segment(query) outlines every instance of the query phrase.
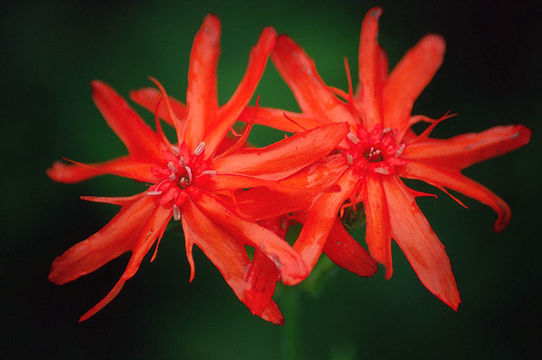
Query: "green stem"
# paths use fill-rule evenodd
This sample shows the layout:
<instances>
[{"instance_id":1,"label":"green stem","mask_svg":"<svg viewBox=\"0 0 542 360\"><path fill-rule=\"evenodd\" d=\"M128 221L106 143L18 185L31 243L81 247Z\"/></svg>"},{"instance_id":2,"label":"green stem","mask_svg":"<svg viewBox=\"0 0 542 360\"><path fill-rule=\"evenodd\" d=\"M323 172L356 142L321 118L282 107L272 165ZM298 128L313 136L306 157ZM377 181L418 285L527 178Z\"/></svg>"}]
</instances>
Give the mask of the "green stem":
<instances>
[{"instance_id":1,"label":"green stem","mask_svg":"<svg viewBox=\"0 0 542 360\"><path fill-rule=\"evenodd\" d=\"M283 291L281 304L285 318L285 324L282 332L281 333L282 337L281 342L282 354L282 358L286 360L297 360L301 358L300 349L300 313L301 309L300 302L300 295L298 289L292 288L284 288Z\"/></svg>"}]
</instances>

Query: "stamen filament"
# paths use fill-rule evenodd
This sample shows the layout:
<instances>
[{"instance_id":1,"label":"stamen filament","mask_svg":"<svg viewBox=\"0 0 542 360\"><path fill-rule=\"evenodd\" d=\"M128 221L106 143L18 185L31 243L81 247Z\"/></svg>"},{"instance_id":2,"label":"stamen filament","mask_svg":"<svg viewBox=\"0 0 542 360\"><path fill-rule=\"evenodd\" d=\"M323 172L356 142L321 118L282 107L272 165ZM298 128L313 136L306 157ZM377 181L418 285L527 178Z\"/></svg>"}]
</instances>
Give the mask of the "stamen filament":
<instances>
[{"instance_id":1,"label":"stamen filament","mask_svg":"<svg viewBox=\"0 0 542 360\"><path fill-rule=\"evenodd\" d=\"M199 155L204 151L205 147L205 142L201 141L203 142L199 143L199 144L194 151L194 155L198 156Z\"/></svg>"},{"instance_id":2,"label":"stamen filament","mask_svg":"<svg viewBox=\"0 0 542 360\"><path fill-rule=\"evenodd\" d=\"M181 217L181 215L179 207L175 204L173 206L173 216L175 221L179 221Z\"/></svg>"}]
</instances>

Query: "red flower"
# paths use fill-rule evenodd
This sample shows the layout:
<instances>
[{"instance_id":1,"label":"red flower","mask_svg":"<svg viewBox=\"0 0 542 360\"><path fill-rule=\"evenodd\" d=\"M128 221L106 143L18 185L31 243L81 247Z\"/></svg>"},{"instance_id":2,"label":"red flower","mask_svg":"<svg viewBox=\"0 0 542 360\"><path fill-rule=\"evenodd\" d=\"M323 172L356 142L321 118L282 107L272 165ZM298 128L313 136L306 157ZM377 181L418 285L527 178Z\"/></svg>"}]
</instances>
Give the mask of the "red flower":
<instances>
[{"instance_id":1,"label":"red flower","mask_svg":"<svg viewBox=\"0 0 542 360\"><path fill-rule=\"evenodd\" d=\"M275 180L288 176L329 153L346 135L347 127L344 123L325 126L290 138L262 149L241 149L248 133L223 153L219 148L230 128L250 99L263 72L269 55L275 42L276 34L272 28L265 28L251 53L247 71L237 90L225 105L218 107L216 92L216 69L219 52L220 22L215 16L208 15L196 36L191 53L188 79L187 108L177 102L170 104L164 90L158 82L164 102L157 102L157 113L174 125L178 141L177 145L171 144L162 132L158 118L156 122L157 132L151 130L117 93L104 83L92 81L93 99L108 123L128 149L130 155L100 164L82 164L68 165L57 162L47 172L52 179L60 182L73 183L103 174L113 174L152 184L147 191L134 196L121 198L87 197L82 199L121 205L121 211L100 231L69 249L53 262L49 279L56 284L63 284L91 272L129 250L133 253L123 275L106 297L81 317L81 321L87 319L101 309L119 293L125 282L135 274L141 262L155 242L159 242L170 219L181 220L185 236L187 256L191 267L191 280L194 275L192 248L195 243L218 268L239 299L250 307L251 303L245 296L247 269L250 261L243 245L255 247L277 267L282 281L287 284L296 283L307 276L307 270L300 256L282 239L273 232L239 214L229 195L240 189L265 186L284 191ZM275 302L269 302L261 314L264 319L277 323L284 322ZM132 94L144 103L156 101L156 91L144 90ZM311 151L300 155L296 149L309 147Z\"/></svg>"},{"instance_id":2,"label":"red flower","mask_svg":"<svg viewBox=\"0 0 542 360\"><path fill-rule=\"evenodd\" d=\"M273 62L293 92L302 110L302 114L267 108L259 108L257 122L288 131L294 132L332 123L347 121L351 129L346 141L339 145L337 154L329 156L324 162L326 169L315 173L306 172L307 187L320 176L335 178L341 191L323 194L313 202L301 233L294 247L302 256L309 269L314 266L334 225L337 212L342 208L363 202L367 221L366 239L371 255L386 267L386 278L392 276L391 239L397 242L422 282L431 292L455 310L459 306L460 299L450 263L443 246L415 202L415 197L426 195L407 188L399 177L422 180L446 192L446 188L463 193L493 208L499 215L494 229L499 232L509 223L511 214L509 207L503 200L482 185L462 175L461 170L470 165L513 150L526 144L530 138L530 130L521 125L500 126L478 133L472 133L445 139L432 139L429 135L434 126L449 116L436 120L421 116L411 116L413 103L441 65L445 48L444 40L438 35L426 35L411 49L390 74L385 52L378 44L378 19L382 11L379 7L368 11L362 25L359 55L359 85L357 93L353 94L351 85L348 93L326 85L318 75L314 63L296 43L285 35L279 36L272 54ZM421 120L431 124L423 133L416 135L410 127ZM240 119L254 116L254 109L246 108ZM346 102L341 101L336 95L344 98Z\"/></svg>"}]
</instances>

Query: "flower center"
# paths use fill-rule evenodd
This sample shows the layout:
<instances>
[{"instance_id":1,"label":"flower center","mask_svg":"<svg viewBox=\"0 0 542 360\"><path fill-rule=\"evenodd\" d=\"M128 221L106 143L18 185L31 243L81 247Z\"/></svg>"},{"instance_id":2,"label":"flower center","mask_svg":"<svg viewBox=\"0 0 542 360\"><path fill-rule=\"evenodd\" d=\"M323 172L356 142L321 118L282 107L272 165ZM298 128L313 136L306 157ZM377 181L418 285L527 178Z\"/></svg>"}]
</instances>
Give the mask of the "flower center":
<instances>
[{"instance_id":1,"label":"flower center","mask_svg":"<svg viewBox=\"0 0 542 360\"><path fill-rule=\"evenodd\" d=\"M356 134L352 133L348 134L346 141L350 147L342 152L346 159L347 163L360 173L360 177L367 171L371 171L384 175L392 174L395 166L403 162L400 158L405 148L405 144L397 144L393 136L393 132L388 129L383 130L378 125L370 132L363 128L359 129Z\"/></svg>"},{"instance_id":2,"label":"flower center","mask_svg":"<svg viewBox=\"0 0 542 360\"><path fill-rule=\"evenodd\" d=\"M196 148L192 155L185 143L178 147L174 146L169 149L163 149L164 158L167 162L167 167L157 168L150 169L159 181L148 189L147 194L151 196L160 196L160 205L172 206L175 220L180 220L180 207L189 196L193 197L201 194L199 187L205 185L216 172L208 169L210 160L205 160L203 154L205 145L202 141Z\"/></svg>"},{"instance_id":3,"label":"flower center","mask_svg":"<svg viewBox=\"0 0 542 360\"><path fill-rule=\"evenodd\" d=\"M383 161L383 157L382 150L381 151L378 147L372 146L363 153L364 157L370 162L378 162Z\"/></svg>"}]
</instances>

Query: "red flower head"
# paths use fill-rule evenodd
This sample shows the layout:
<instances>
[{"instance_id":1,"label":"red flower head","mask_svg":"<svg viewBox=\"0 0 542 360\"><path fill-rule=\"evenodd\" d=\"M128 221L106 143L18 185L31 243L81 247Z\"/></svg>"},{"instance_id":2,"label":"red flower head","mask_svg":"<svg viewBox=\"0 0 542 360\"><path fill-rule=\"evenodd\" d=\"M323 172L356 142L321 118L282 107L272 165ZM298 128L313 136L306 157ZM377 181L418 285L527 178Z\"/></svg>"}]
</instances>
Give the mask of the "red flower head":
<instances>
[{"instance_id":1,"label":"red flower head","mask_svg":"<svg viewBox=\"0 0 542 360\"><path fill-rule=\"evenodd\" d=\"M247 70L238 88L229 101L221 107L217 106L216 85L216 69L219 53L220 23L214 15L208 15L196 36L191 53L188 79L187 106L169 100L160 84L154 80L160 90L143 89L132 93L134 99L156 111L156 132L146 125L118 94L104 83L97 81L92 82L93 99L108 123L128 149L130 155L99 164L80 164L68 165L57 162L47 172L52 179L60 182L75 183L102 174L113 174L152 184L147 191L134 196L121 198L87 197L82 199L121 205L121 211L100 231L69 249L53 262L49 279L56 284L63 284L91 272L124 253L130 251L132 255L125 271L117 283L104 299L82 316L80 320L85 320L101 309L119 293L125 282L135 274L144 258L155 242L159 242L170 219L181 220L185 236L187 256L191 267L191 280L194 275L192 248L195 243L217 267L238 298L250 307L250 302L245 295L247 271L250 260L243 246L248 245L256 248L279 269L282 281L287 284L296 283L307 276L307 270L299 254L272 231L239 214L230 194L241 189L265 186L278 190L285 190L274 181L289 175L326 155L343 139L348 130L346 124L331 124L287 139L262 149L244 149L243 145L248 133L225 151L219 148L237 117L249 101L262 74L276 38L273 28L265 28L251 53ZM269 302L261 314L264 319L277 323L284 322L275 302ZM178 143L172 145L161 130L158 115L175 127ZM294 150L309 147L313 150L309 153L299 154Z\"/></svg>"},{"instance_id":2,"label":"red flower head","mask_svg":"<svg viewBox=\"0 0 542 360\"><path fill-rule=\"evenodd\" d=\"M389 74L386 52L378 45L378 20L382 12L379 7L368 11L362 25L359 53L359 87L354 95L350 84L349 93L327 86L320 78L313 62L295 42L285 35L279 36L272 54L273 62L293 92L302 110L301 114L266 108L259 108L257 122L288 131L295 132L331 123L348 122L351 128L346 141L338 146L337 153L328 157L322 162L328 170L315 173L306 170L306 185L319 180L317 176L335 177L341 191L323 194L312 203L302 231L294 247L302 256L309 269L314 266L336 221L336 214L342 208L363 202L367 221L366 240L372 257L386 266L386 278L392 276L391 238L397 242L422 282L431 292L455 310L459 306L460 298L449 260L441 243L415 202L415 197L425 195L407 188L400 177L422 180L444 191L451 189L478 200L494 209L499 215L494 229L499 232L509 223L511 214L509 207L504 201L485 187L461 174L463 168L489 158L503 154L526 144L530 138L530 130L521 125L500 126L478 133L472 133L445 139L432 139L429 135L434 126L449 116L436 120L421 116L411 116L413 103L441 65L445 48L444 40L438 35L426 35L410 50ZM410 127L419 120L431 123L422 134L416 135ZM240 119L254 116L254 109L246 108ZM336 95L346 99L341 101Z\"/></svg>"}]
</instances>

